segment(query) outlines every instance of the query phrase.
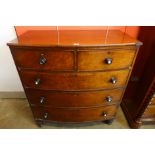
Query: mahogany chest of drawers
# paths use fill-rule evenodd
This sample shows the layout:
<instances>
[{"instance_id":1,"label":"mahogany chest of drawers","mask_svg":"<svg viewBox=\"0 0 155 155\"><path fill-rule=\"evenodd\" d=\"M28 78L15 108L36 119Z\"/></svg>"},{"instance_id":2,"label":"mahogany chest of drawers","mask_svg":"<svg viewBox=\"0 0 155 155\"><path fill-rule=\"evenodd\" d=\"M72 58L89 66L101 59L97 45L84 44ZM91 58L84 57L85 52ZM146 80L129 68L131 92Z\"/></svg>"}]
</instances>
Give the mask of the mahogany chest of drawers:
<instances>
[{"instance_id":1,"label":"mahogany chest of drawers","mask_svg":"<svg viewBox=\"0 0 155 155\"><path fill-rule=\"evenodd\" d=\"M102 30L77 30L73 31L65 30L57 30L55 31L29 31L23 34L16 39L8 43L21 80L28 100L37 124L40 125L46 123L58 122L75 123L98 121L105 121L110 124L115 117L117 109L120 104L131 73L134 62L139 48L142 43L119 31L115 30L106 31Z\"/></svg>"}]
</instances>

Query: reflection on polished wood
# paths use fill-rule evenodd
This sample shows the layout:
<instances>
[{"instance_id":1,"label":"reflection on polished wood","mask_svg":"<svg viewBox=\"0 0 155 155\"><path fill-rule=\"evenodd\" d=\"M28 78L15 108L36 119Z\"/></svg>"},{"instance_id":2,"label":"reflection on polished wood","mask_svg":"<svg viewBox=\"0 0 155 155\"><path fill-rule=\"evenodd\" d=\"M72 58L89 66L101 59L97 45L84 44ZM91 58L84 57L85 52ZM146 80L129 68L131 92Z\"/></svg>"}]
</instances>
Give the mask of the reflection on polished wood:
<instances>
[{"instance_id":1,"label":"reflection on polished wood","mask_svg":"<svg viewBox=\"0 0 155 155\"><path fill-rule=\"evenodd\" d=\"M9 45L24 46L98 46L109 45L130 45L141 44L138 40L134 39L128 35L121 32L122 31L116 30L108 30L110 31L102 30L58 30L60 31L54 30L39 30L33 31L35 30L31 31L28 31L21 35L16 39L7 44Z\"/></svg>"}]
</instances>

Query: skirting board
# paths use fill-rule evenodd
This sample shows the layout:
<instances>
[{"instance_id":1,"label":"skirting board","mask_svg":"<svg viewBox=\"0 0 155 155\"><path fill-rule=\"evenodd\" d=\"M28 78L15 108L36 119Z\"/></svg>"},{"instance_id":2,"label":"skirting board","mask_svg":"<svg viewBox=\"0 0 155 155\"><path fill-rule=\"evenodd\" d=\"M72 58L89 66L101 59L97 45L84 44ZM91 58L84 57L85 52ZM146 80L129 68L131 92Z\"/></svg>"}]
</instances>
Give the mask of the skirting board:
<instances>
[{"instance_id":1,"label":"skirting board","mask_svg":"<svg viewBox=\"0 0 155 155\"><path fill-rule=\"evenodd\" d=\"M1 99L6 98L26 98L26 96L24 92L22 91L18 92L0 92L0 98L3 98Z\"/></svg>"}]
</instances>

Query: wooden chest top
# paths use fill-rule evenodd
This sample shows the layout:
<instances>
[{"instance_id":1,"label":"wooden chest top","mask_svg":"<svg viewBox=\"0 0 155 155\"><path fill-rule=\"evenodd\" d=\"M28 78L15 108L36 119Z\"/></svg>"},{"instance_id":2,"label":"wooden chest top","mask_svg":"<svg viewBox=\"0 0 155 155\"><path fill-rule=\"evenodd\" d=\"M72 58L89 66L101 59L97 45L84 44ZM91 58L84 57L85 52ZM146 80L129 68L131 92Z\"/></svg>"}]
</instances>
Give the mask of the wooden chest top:
<instances>
[{"instance_id":1,"label":"wooden chest top","mask_svg":"<svg viewBox=\"0 0 155 155\"><path fill-rule=\"evenodd\" d=\"M49 30L34 30L32 31L28 31L20 36L14 40L8 43L9 46L56 46L72 46L70 47L83 46L85 47L90 46L112 46L132 45L139 44L141 45L142 43L126 34L118 30L108 30L110 31L102 30Z\"/></svg>"}]
</instances>

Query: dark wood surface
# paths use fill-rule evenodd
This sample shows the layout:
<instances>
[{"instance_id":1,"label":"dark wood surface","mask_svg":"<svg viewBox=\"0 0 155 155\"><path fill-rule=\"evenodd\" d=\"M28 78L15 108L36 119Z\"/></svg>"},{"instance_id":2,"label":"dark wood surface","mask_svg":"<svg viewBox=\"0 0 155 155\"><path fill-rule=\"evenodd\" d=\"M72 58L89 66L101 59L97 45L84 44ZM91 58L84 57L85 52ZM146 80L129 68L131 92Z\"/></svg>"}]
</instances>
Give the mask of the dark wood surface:
<instances>
[{"instance_id":1,"label":"dark wood surface","mask_svg":"<svg viewBox=\"0 0 155 155\"><path fill-rule=\"evenodd\" d=\"M85 31L29 31L27 32L8 44L10 48L20 77L29 102L37 124L41 124L37 122L78 122L101 121L114 119L119 105L121 101L131 73L132 69L139 47L142 43L119 31L87 30ZM46 63L40 65L40 58L46 58ZM108 64L104 60L108 58L112 59L112 63ZM111 102L107 102L107 96L113 97ZM44 104L40 103L41 97L44 97ZM116 83L112 84L112 78L117 79ZM39 84L35 84L39 78Z\"/></svg>"},{"instance_id":2,"label":"dark wood surface","mask_svg":"<svg viewBox=\"0 0 155 155\"><path fill-rule=\"evenodd\" d=\"M154 41L155 36L154 33L154 26L140 26L140 29L137 38L141 41L143 42L143 46L140 48L134 65L131 76L130 77L128 85L125 93L123 99L123 101L128 102L136 102L135 97L136 99L137 89L139 89L140 83L140 81L143 76L143 72L147 62L152 50L152 46ZM135 108L133 107L133 109L137 109Z\"/></svg>"},{"instance_id":3,"label":"dark wood surface","mask_svg":"<svg viewBox=\"0 0 155 155\"><path fill-rule=\"evenodd\" d=\"M138 61L135 66L134 70L135 70L132 74L136 75L137 73L138 80L135 84L134 90L132 86L131 86L129 90L127 86L125 95L122 104L123 109L127 119L131 127L136 128L140 128L141 124L145 124L146 122L150 122L154 123L155 121L155 116L153 113L155 112L152 107L151 104L152 95L155 93L155 54L154 50L155 46L155 28L151 27L143 27L143 37L141 36L144 41L143 53L139 58L138 56ZM126 96L126 92L127 94L129 91L129 95ZM129 81L129 85L128 85L129 87L130 83Z\"/></svg>"}]
</instances>

